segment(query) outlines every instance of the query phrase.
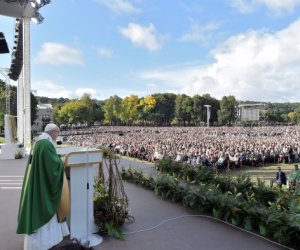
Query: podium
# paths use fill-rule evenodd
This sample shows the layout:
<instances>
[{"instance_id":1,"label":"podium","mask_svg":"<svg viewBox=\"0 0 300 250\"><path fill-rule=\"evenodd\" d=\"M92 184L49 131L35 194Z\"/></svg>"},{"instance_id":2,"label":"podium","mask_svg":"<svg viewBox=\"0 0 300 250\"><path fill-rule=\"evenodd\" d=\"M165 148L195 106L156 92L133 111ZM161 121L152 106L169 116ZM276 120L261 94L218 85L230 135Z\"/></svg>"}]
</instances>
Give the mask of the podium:
<instances>
[{"instance_id":1,"label":"podium","mask_svg":"<svg viewBox=\"0 0 300 250\"><path fill-rule=\"evenodd\" d=\"M65 167L70 168L70 198L71 202L70 215L70 237L78 239L80 242L84 243L89 242L89 246L95 246L101 243L103 240L101 236L96 234L99 230L94 221L93 201L94 189L94 178L97 173L97 164L101 163L103 159L103 153L99 150L90 150L87 148L63 148L56 151L60 154L67 153L65 159Z\"/></svg>"}]
</instances>

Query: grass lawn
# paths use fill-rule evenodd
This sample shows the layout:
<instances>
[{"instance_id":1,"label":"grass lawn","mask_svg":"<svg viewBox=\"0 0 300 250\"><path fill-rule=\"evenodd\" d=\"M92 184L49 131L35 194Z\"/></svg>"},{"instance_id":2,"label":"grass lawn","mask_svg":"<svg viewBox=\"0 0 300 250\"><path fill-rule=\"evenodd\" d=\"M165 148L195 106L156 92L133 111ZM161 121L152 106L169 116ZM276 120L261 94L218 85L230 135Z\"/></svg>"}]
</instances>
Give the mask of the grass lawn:
<instances>
[{"instance_id":1,"label":"grass lawn","mask_svg":"<svg viewBox=\"0 0 300 250\"><path fill-rule=\"evenodd\" d=\"M245 174L250 176L251 180L256 181L258 177L264 180L265 180L266 184L269 184L271 179L275 179L276 177L277 167L280 166L282 170L286 175L288 179L289 174L293 169L294 171L294 164L266 164L258 167L245 167L241 169L233 170L228 172L228 174L233 175Z\"/></svg>"},{"instance_id":2,"label":"grass lawn","mask_svg":"<svg viewBox=\"0 0 300 250\"><path fill-rule=\"evenodd\" d=\"M232 170L224 172L222 173L227 174L233 176L237 176L243 174L250 176L251 180L256 183L258 177L259 178L263 180L264 180L267 185L269 185L271 179L275 180L278 166L280 166L283 172L285 172L287 178L292 170L294 170L294 165L299 163L294 163L296 164L266 164L259 166L255 167L247 166L243 166L239 169ZM133 160L139 162L151 164L154 164L144 161L138 159L125 156L122 156L118 155L122 158L129 160Z\"/></svg>"},{"instance_id":3,"label":"grass lawn","mask_svg":"<svg viewBox=\"0 0 300 250\"><path fill-rule=\"evenodd\" d=\"M255 167L243 166L239 169L227 171L229 172L226 173L235 176L243 174L245 174L249 175L252 180L256 181L257 177L258 177L267 181L272 180L270 179L275 179L278 166L280 166L282 170L286 175L288 179L289 172L290 173L293 169L294 171L294 165L299 163L294 163L296 164L266 164L259 166ZM128 156L123 156L117 155L124 159L131 160L144 163L153 164L146 161L143 161L136 158L126 157Z\"/></svg>"},{"instance_id":4,"label":"grass lawn","mask_svg":"<svg viewBox=\"0 0 300 250\"><path fill-rule=\"evenodd\" d=\"M5 138L4 137L0 137L0 143L4 143L5 142Z\"/></svg>"}]
</instances>

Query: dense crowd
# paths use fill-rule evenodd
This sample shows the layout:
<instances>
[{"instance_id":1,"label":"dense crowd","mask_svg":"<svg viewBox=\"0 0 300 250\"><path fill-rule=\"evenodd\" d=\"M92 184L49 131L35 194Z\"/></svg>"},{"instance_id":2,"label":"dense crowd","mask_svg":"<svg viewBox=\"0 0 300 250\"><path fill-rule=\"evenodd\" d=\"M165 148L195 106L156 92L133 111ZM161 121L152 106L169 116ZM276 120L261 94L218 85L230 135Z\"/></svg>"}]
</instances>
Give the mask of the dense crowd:
<instances>
[{"instance_id":1,"label":"dense crowd","mask_svg":"<svg viewBox=\"0 0 300 250\"><path fill-rule=\"evenodd\" d=\"M67 129L60 132L64 142L76 146L99 147L109 147L116 153L149 161L154 161L165 158L170 158L174 160L200 166L214 166L220 169L224 169L228 167L238 167L242 165L254 166L259 164L272 163L292 163L300 161L300 126L279 126L257 127L135 127L113 126L97 126L86 128L79 128Z\"/></svg>"}]
</instances>

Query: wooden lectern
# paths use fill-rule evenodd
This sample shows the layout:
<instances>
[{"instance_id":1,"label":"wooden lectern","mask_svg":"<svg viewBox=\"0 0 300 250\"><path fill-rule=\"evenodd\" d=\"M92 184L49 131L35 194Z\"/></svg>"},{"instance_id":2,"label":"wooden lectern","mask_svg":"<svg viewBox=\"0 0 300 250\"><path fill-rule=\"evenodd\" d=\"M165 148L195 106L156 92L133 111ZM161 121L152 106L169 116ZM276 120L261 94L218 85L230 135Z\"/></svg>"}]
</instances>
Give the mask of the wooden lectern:
<instances>
[{"instance_id":1,"label":"wooden lectern","mask_svg":"<svg viewBox=\"0 0 300 250\"><path fill-rule=\"evenodd\" d=\"M103 239L100 235L96 234L99 230L94 221L93 201L94 189L94 178L97 173L97 168L103 159L103 153L99 150L90 150L87 148L74 148L72 153L71 149L64 149L63 151L70 151L70 152L66 154L65 161L65 167L70 167L70 198L71 202L70 217L70 236L77 239L83 243L89 242L89 246L95 246L101 243ZM59 149L57 153L63 153Z\"/></svg>"}]
</instances>

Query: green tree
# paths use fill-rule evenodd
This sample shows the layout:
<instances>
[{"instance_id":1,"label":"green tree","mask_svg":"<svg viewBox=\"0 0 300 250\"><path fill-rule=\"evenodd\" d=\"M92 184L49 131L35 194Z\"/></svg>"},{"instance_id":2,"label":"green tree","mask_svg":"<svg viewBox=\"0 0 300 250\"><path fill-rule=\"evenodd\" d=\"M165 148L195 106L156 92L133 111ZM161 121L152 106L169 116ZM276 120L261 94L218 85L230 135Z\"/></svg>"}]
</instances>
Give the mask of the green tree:
<instances>
[{"instance_id":1,"label":"green tree","mask_svg":"<svg viewBox=\"0 0 300 250\"><path fill-rule=\"evenodd\" d=\"M122 98L119 97L115 95L116 96L112 96L108 99L104 101L103 112L104 110L104 122L111 125L118 125L120 118L121 108Z\"/></svg>"},{"instance_id":2,"label":"green tree","mask_svg":"<svg viewBox=\"0 0 300 250\"><path fill-rule=\"evenodd\" d=\"M178 122L178 125L190 125L192 117L193 105L193 99L190 97L184 94L180 95L177 95L177 96L175 100L175 118Z\"/></svg>"},{"instance_id":3,"label":"green tree","mask_svg":"<svg viewBox=\"0 0 300 250\"><path fill-rule=\"evenodd\" d=\"M237 102L234 96L224 96L220 102L220 109L218 112L218 119L219 123L224 124L232 124L235 122L236 118L236 112Z\"/></svg>"},{"instance_id":4,"label":"green tree","mask_svg":"<svg viewBox=\"0 0 300 250\"><path fill-rule=\"evenodd\" d=\"M278 107L275 107L275 109L268 109L266 112L267 122L275 124L273 123L283 122L283 120L280 111Z\"/></svg>"},{"instance_id":5,"label":"green tree","mask_svg":"<svg viewBox=\"0 0 300 250\"><path fill-rule=\"evenodd\" d=\"M88 104L84 101L75 99L70 101L63 105L61 109L58 112L57 122L58 120L60 125L61 124L73 125L84 124L89 124L91 117L86 115L90 113L90 109L91 111L92 107L87 105Z\"/></svg>"},{"instance_id":6,"label":"green tree","mask_svg":"<svg viewBox=\"0 0 300 250\"><path fill-rule=\"evenodd\" d=\"M130 125L134 124L137 120L138 116L138 112L139 100L138 96L134 95L129 95L131 96L126 97L122 100L121 107L121 111L120 115L121 119L126 125Z\"/></svg>"},{"instance_id":7,"label":"green tree","mask_svg":"<svg viewBox=\"0 0 300 250\"><path fill-rule=\"evenodd\" d=\"M92 123L94 117L93 112L93 102L90 95L86 93L79 99L81 110L80 108L81 114L81 118L84 124L89 125Z\"/></svg>"},{"instance_id":8,"label":"green tree","mask_svg":"<svg viewBox=\"0 0 300 250\"><path fill-rule=\"evenodd\" d=\"M199 95L194 95L193 98L193 105L192 120L194 125L199 125L202 123L200 122L205 122L204 119L204 115L206 111L205 111L204 107L205 103L204 102L204 98Z\"/></svg>"},{"instance_id":9,"label":"green tree","mask_svg":"<svg viewBox=\"0 0 300 250\"><path fill-rule=\"evenodd\" d=\"M154 113L153 113L156 103L156 98L151 95L141 98L139 103L138 110L139 119L141 120L143 124L150 124L154 122Z\"/></svg>"},{"instance_id":10,"label":"green tree","mask_svg":"<svg viewBox=\"0 0 300 250\"><path fill-rule=\"evenodd\" d=\"M54 105L53 108L54 123L57 124L61 125L62 124L66 124L60 116L60 111L63 105L61 104L56 104L58 105Z\"/></svg>"},{"instance_id":11,"label":"green tree","mask_svg":"<svg viewBox=\"0 0 300 250\"><path fill-rule=\"evenodd\" d=\"M272 123L276 123L289 122L290 120L290 118L288 118L289 113L293 113L298 108L300 108L300 103L267 103L267 108L268 106L266 113L268 122Z\"/></svg>"},{"instance_id":12,"label":"green tree","mask_svg":"<svg viewBox=\"0 0 300 250\"><path fill-rule=\"evenodd\" d=\"M76 118L76 111L78 100L70 100L70 101L64 104L58 112L57 118L56 118L59 124L63 124L70 125L76 124L80 121Z\"/></svg>"},{"instance_id":13,"label":"green tree","mask_svg":"<svg viewBox=\"0 0 300 250\"><path fill-rule=\"evenodd\" d=\"M289 113L289 116L291 120L292 121L297 124L300 124L300 106L298 109L297 107L294 111L294 112Z\"/></svg>"},{"instance_id":14,"label":"green tree","mask_svg":"<svg viewBox=\"0 0 300 250\"><path fill-rule=\"evenodd\" d=\"M289 112L287 116L288 121L295 122L296 124L295 117L295 112Z\"/></svg>"},{"instance_id":15,"label":"green tree","mask_svg":"<svg viewBox=\"0 0 300 250\"><path fill-rule=\"evenodd\" d=\"M105 102L104 101L100 101L95 99L93 101L93 122L102 123L103 123L104 119L104 106Z\"/></svg>"},{"instance_id":16,"label":"green tree","mask_svg":"<svg viewBox=\"0 0 300 250\"><path fill-rule=\"evenodd\" d=\"M174 119L175 115L175 103L176 95L171 93L159 93L151 95L155 98L156 102L153 112L156 122L155 120L155 125L162 126L167 126L171 125L171 121Z\"/></svg>"}]
</instances>

